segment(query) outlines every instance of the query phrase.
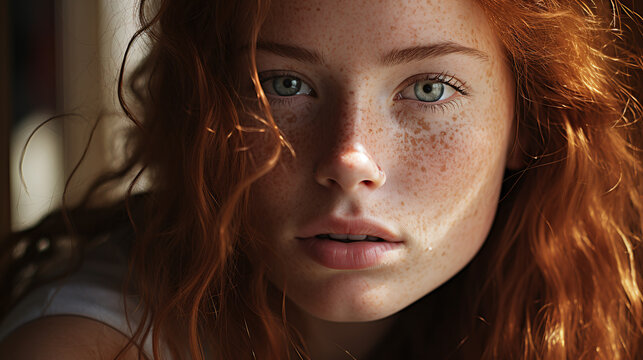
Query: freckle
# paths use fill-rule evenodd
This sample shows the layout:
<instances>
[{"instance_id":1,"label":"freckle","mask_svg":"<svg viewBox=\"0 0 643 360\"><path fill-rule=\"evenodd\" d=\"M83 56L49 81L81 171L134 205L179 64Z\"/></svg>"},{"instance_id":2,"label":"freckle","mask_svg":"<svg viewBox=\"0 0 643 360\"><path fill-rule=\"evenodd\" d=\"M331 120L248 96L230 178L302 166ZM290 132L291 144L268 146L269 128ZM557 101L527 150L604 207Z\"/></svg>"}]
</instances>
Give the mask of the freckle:
<instances>
[{"instance_id":1,"label":"freckle","mask_svg":"<svg viewBox=\"0 0 643 360\"><path fill-rule=\"evenodd\" d=\"M436 137L433 133L433 135L431 135L430 140L433 144L436 140Z\"/></svg>"},{"instance_id":2,"label":"freckle","mask_svg":"<svg viewBox=\"0 0 643 360\"><path fill-rule=\"evenodd\" d=\"M440 168L441 173L442 172L445 172L447 168L446 169L446 165L443 164Z\"/></svg>"},{"instance_id":3,"label":"freckle","mask_svg":"<svg viewBox=\"0 0 643 360\"><path fill-rule=\"evenodd\" d=\"M421 170L422 172L426 172L426 168L423 166L422 165Z\"/></svg>"},{"instance_id":4,"label":"freckle","mask_svg":"<svg viewBox=\"0 0 643 360\"><path fill-rule=\"evenodd\" d=\"M441 254L441 257L443 257L447 254L446 253L444 250Z\"/></svg>"},{"instance_id":5,"label":"freckle","mask_svg":"<svg viewBox=\"0 0 643 360\"><path fill-rule=\"evenodd\" d=\"M401 205L401 206L405 206L405 204L402 200Z\"/></svg>"},{"instance_id":6,"label":"freckle","mask_svg":"<svg viewBox=\"0 0 643 360\"><path fill-rule=\"evenodd\" d=\"M457 121L457 116L454 115L452 118L452 121Z\"/></svg>"},{"instance_id":7,"label":"freckle","mask_svg":"<svg viewBox=\"0 0 643 360\"><path fill-rule=\"evenodd\" d=\"M427 131L430 131L431 127L430 128L430 123L426 121L422 118L418 118L420 119L417 119L417 124L423 129Z\"/></svg>"}]
</instances>

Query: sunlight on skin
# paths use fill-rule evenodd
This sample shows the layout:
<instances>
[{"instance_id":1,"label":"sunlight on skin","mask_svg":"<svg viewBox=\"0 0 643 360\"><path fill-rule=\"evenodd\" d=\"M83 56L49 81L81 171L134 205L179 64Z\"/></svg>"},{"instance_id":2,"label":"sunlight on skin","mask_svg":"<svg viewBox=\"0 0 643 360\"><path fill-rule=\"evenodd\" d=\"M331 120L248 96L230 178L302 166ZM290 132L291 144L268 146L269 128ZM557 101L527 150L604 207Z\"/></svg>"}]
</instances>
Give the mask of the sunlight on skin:
<instances>
[{"instance_id":1,"label":"sunlight on skin","mask_svg":"<svg viewBox=\"0 0 643 360\"><path fill-rule=\"evenodd\" d=\"M482 10L472 1L429 2L425 1L307 1L277 0L261 32L256 64L278 125L298 156L283 155L280 165L259 181L252 195L254 226L271 246L267 258L272 283L281 288L287 282L287 296L295 305L289 313L310 341L313 358L333 358L327 344L339 341L355 355L366 353L390 325L391 316L449 280L471 260L486 239L494 217L511 143L514 90L511 72L504 62L503 51ZM386 253L375 266L354 270L340 270L321 265L302 250L301 232L312 222L325 217L372 220L391 230L402 241L400 246ZM460 50L433 49L394 65L382 59L393 51L437 44L457 44ZM428 84L443 83L449 96L432 102L418 100L416 83L429 80ZM283 96L276 92L294 78L301 87L295 96ZM317 56L304 62L291 48L302 48Z\"/></svg>"}]
</instances>

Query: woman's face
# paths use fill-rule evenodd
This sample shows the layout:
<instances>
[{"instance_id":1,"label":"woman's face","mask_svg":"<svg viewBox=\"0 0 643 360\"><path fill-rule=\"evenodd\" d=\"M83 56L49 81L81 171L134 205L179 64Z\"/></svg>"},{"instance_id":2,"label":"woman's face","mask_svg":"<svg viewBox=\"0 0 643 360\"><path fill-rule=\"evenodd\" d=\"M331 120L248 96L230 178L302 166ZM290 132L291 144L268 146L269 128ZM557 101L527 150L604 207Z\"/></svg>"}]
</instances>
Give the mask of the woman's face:
<instances>
[{"instance_id":1,"label":"woman's face","mask_svg":"<svg viewBox=\"0 0 643 360\"><path fill-rule=\"evenodd\" d=\"M259 74L275 120L296 154L284 151L279 164L256 184L252 194L253 226L269 247L263 257L269 267L269 279L301 309L317 318L333 321L370 321L390 316L430 292L460 271L473 257L486 239L495 214L504 170L511 149L514 92L512 75L505 63L501 47L481 8L474 1L320 0L310 1L276 0L261 31L256 58Z\"/></svg>"}]
</instances>

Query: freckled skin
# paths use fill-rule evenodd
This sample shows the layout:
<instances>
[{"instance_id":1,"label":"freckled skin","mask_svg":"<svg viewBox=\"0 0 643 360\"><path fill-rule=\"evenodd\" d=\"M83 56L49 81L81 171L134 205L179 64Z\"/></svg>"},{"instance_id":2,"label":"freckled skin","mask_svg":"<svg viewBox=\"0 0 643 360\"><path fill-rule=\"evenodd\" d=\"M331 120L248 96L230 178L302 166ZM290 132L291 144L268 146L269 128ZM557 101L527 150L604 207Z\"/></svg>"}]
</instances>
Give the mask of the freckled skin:
<instances>
[{"instance_id":1,"label":"freckled skin","mask_svg":"<svg viewBox=\"0 0 643 360\"><path fill-rule=\"evenodd\" d=\"M510 150L514 92L512 78L498 41L482 11L473 1L461 0L437 3L432 1L345 1L337 0L313 1L276 0L260 33L260 39L312 49L322 54L324 65L308 64L260 50L257 55L258 71L286 70L302 77L315 90L316 96L296 95L288 105L271 101L273 114L281 130L296 152L296 158L285 152L277 167L258 182L252 194L253 225L271 246L264 259L270 266L269 279L280 289L287 282L287 296L306 316L336 322L368 322L391 316L433 290L457 273L471 260L487 237L497 206L502 177ZM317 218L326 215L371 218L383 223L402 236L404 247L389 261L375 268L356 271L327 269L300 252L296 237L304 225ZM448 73L465 85L468 95L457 93L441 107L422 108L420 100L396 98L406 80L417 75ZM395 49L436 43L450 41L486 52L489 61L458 53L392 66L381 65L378 61L381 55ZM367 180L378 175L371 170L380 168L387 179L381 186L368 186L365 181L350 190L318 182L330 170L346 174L359 172ZM348 161L358 152L363 162Z\"/></svg>"}]
</instances>

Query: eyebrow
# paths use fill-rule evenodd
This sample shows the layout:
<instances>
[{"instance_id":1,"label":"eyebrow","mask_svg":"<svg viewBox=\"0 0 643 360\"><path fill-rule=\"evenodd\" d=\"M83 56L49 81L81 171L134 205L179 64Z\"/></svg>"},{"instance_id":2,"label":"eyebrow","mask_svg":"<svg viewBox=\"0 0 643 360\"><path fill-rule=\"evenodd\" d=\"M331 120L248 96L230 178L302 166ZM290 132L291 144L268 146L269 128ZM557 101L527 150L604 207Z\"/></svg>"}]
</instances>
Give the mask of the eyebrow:
<instances>
[{"instance_id":1,"label":"eyebrow","mask_svg":"<svg viewBox=\"0 0 643 360\"><path fill-rule=\"evenodd\" d=\"M455 53L459 53L475 57L484 61L489 61L489 56L485 53L477 49L468 47L452 42L441 42L439 43L422 46L417 46L400 49L395 49L390 51L380 58L379 62L383 65L391 66L409 62L418 61L434 57ZM257 44L257 50L267 51L280 56L290 58L302 62L315 64L319 65L324 63L323 55L318 52L297 46L265 41L259 41Z\"/></svg>"},{"instance_id":2,"label":"eyebrow","mask_svg":"<svg viewBox=\"0 0 643 360\"><path fill-rule=\"evenodd\" d=\"M257 44L257 50L263 50L284 57L291 58L300 62L316 64L323 64L324 60L321 54L315 51L296 46L277 43L273 42L259 41Z\"/></svg>"},{"instance_id":3,"label":"eyebrow","mask_svg":"<svg viewBox=\"0 0 643 360\"><path fill-rule=\"evenodd\" d=\"M389 52L383 56L380 60L382 64L391 66L409 62L423 60L429 58L455 53L459 53L472 56L484 61L489 61L489 56L485 53L477 49L468 47L452 42L443 42L425 46L418 46L401 49L396 49Z\"/></svg>"}]
</instances>

